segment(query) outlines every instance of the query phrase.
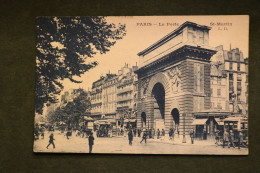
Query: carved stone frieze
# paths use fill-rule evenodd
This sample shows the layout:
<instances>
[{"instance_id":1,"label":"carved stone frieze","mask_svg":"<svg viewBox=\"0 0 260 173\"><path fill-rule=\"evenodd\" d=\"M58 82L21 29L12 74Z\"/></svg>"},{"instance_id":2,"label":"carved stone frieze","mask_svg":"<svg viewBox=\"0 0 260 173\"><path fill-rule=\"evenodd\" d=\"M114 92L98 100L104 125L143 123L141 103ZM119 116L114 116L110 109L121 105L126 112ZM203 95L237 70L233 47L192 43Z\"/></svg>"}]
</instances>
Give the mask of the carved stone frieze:
<instances>
[{"instance_id":1,"label":"carved stone frieze","mask_svg":"<svg viewBox=\"0 0 260 173\"><path fill-rule=\"evenodd\" d=\"M170 79L170 84L173 92L177 92L181 91L181 83L182 85L181 76L181 72L177 66L175 67L174 67L168 70L167 73L167 74Z\"/></svg>"}]
</instances>

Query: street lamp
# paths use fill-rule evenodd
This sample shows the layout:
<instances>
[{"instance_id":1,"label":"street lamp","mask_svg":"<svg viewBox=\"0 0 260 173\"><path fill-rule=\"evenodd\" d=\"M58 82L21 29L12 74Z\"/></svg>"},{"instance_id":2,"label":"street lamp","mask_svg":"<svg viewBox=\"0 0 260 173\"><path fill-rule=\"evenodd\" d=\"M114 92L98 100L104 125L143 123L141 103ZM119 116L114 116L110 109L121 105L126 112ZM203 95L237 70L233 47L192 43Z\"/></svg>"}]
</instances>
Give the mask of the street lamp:
<instances>
[{"instance_id":1,"label":"street lamp","mask_svg":"<svg viewBox=\"0 0 260 173\"><path fill-rule=\"evenodd\" d=\"M186 143L185 132L186 132L185 129L185 119L186 113L183 113L183 139L182 143Z\"/></svg>"}]
</instances>

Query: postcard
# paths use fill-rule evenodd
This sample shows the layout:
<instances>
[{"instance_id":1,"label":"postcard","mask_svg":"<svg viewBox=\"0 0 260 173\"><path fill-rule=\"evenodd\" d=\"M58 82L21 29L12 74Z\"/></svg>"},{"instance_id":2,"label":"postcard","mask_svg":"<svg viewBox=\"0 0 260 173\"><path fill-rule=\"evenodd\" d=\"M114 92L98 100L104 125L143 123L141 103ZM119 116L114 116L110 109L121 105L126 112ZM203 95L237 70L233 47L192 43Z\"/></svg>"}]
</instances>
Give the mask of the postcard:
<instances>
[{"instance_id":1,"label":"postcard","mask_svg":"<svg viewBox=\"0 0 260 173\"><path fill-rule=\"evenodd\" d=\"M249 49L249 15L219 15L217 16L103 16L81 17L37 17L36 22L36 94L34 136L34 152L53 153L77 153L140 154L239 155L248 155L248 71Z\"/></svg>"}]
</instances>

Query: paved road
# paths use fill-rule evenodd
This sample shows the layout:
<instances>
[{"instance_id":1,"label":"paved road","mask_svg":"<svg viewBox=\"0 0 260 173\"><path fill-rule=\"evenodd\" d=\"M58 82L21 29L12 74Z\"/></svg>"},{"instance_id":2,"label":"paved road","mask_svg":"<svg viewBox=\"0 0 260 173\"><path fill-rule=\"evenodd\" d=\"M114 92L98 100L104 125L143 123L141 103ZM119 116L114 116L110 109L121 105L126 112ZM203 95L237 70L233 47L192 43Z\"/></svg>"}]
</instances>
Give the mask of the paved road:
<instances>
[{"instance_id":1,"label":"paved road","mask_svg":"<svg viewBox=\"0 0 260 173\"><path fill-rule=\"evenodd\" d=\"M187 137L187 143L182 143L182 137L177 138L173 141L169 141L168 139L148 139L146 143L139 144L141 139L135 136L131 147L128 143L127 137L100 138L95 137L93 149L93 153L121 153L130 154L128 153L137 154L199 154L203 155L206 154L227 155L232 154L241 155L245 155L248 153L248 149L244 148L239 149L237 148L223 148L220 146L216 146L213 141L195 141L195 145L190 143L190 139L191 138ZM47 132L45 135L45 139L40 139L34 142L34 151L39 152L56 152L79 153L88 153L88 138L84 138L73 136L68 140L67 140L65 135L55 132L54 135L56 148L55 149L51 146L47 150L48 138L49 134Z\"/></svg>"}]
</instances>

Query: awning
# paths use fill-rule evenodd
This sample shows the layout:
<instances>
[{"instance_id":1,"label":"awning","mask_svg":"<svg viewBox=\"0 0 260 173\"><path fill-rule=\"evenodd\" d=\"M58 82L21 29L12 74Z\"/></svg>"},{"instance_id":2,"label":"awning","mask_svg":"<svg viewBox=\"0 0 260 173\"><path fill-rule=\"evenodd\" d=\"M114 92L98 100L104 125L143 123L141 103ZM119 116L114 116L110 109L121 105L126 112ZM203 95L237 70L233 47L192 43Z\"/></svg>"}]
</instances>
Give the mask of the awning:
<instances>
[{"instance_id":1,"label":"awning","mask_svg":"<svg viewBox=\"0 0 260 173\"><path fill-rule=\"evenodd\" d=\"M204 125L208 119L194 119L194 121L190 124L193 125Z\"/></svg>"},{"instance_id":2,"label":"awning","mask_svg":"<svg viewBox=\"0 0 260 173\"><path fill-rule=\"evenodd\" d=\"M220 118L215 118L215 122L216 121L218 125L224 125L224 124L223 120L222 122Z\"/></svg>"},{"instance_id":3,"label":"awning","mask_svg":"<svg viewBox=\"0 0 260 173\"><path fill-rule=\"evenodd\" d=\"M93 121L93 118L85 116L84 115L84 120L89 121Z\"/></svg>"},{"instance_id":4,"label":"awning","mask_svg":"<svg viewBox=\"0 0 260 173\"><path fill-rule=\"evenodd\" d=\"M126 119L125 118L124 123L133 122L131 123L136 122L136 119Z\"/></svg>"}]
</instances>

